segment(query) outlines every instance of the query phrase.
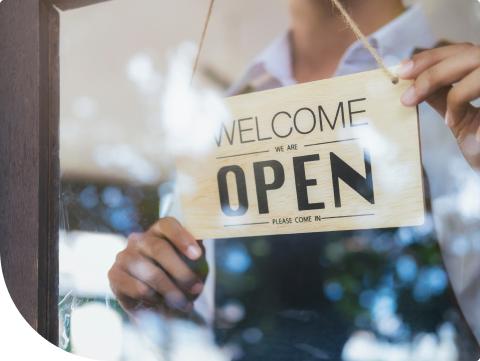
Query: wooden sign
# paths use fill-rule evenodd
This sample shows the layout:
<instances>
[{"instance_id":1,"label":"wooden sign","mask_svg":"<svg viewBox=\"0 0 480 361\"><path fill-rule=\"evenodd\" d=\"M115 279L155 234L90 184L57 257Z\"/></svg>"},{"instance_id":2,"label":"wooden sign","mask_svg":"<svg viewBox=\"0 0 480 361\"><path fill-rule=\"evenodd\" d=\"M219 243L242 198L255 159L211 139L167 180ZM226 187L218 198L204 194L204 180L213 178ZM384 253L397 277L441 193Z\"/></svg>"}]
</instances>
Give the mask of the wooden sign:
<instances>
[{"instance_id":1,"label":"wooden sign","mask_svg":"<svg viewBox=\"0 0 480 361\"><path fill-rule=\"evenodd\" d=\"M232 117L212 130L212 150L202 157L177 158L177 165L184 226L198 239L301 233L421 225L424 221L424 200L419 131L417 109L404 107L400 102L400 95L411 85L411 81L401 81L395 86L380 69L353 75L238 96L225 99Z\"/></svg>"}]
</instances>

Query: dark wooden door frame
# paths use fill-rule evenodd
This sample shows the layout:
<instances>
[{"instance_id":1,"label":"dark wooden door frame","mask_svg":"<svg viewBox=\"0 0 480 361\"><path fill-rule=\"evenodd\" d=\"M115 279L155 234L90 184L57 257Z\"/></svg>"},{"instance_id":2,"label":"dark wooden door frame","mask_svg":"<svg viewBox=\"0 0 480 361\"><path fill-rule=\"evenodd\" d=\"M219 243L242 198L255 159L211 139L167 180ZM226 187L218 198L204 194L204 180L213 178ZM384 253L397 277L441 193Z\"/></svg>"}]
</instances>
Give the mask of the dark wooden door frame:
<instances>
[{"instance_id":1,"label":"dark wooden door frame","mask_svg":"<svg viewBox=\"0 0 480 361\"><path fill-rule=\"evenodd\" d=\"M59 194L60 190L59 159L59 10L70 10L108 0L3 0L0 4L0 257L6 284L13 301L27 322L42 336L53 344L58 345L58 268Z\"/></svg>"}]
</instances>

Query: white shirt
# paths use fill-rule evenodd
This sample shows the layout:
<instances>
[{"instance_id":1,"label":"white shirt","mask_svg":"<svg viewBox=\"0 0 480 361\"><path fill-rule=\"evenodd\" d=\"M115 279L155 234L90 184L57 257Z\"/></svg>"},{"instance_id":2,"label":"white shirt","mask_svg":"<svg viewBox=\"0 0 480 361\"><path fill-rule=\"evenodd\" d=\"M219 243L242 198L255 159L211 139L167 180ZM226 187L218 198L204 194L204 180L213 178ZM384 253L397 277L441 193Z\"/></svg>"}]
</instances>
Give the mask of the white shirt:
<instances>
[{"instance_id":1,"label":"white shirt","mask_svg":"<svg viewBox=\"0 0 480 361\"><path fill-rule=\"evenodd\" d=\"M397 18L366 38L378 52L388 67L396 65L402 60L410 58L416 48L433 48L438 42L429 24L423 6L419 3L412 6ZM439 162L439 158L449 157L455 159L455 164L462 164L469 168L459 150L456 142L449 129L445 126L442 118L427 105L421 105L420 109L422 148L424 165L430 178L432 199L441 198L447 190L445 184L450 176L445 171L446 164L443 160ZM276 39L249 65L244 73L226 92L226 96L233 96L244 92L247 87L252 91L259 91L297 84L292 73L292 64L289 34L285 33ZM474 297L461 297L465 290L472 281L465 280L464 269L470 270L470 279L475 280L475 270L480 268L475 262L466 268L464 260L455 258L448 252L442 252L452 284L464 313L475 312L477 303ZM377 69L379 66L360 40L350 46L342 57L334 77ZM204 242L210 269L203 293L195 303L195 308L210 324L213 320L215 284L214 243L212 239ZM443 234L439 231L439 239L443 250L450 245ZM480 316L477 312L471 325L480 324ZM446 222L437 221L436 225Z\"/></svg>"},{"instance_id":2,"label":"white shirt","mask_svg":"<svg viewBox=\"0 0 480 361\"><path fill-rule=\"evenodd\" d=\"M403 59L410 58L415 48L432 48L438 42L433 33L421 4L415 4L398 17L374 33L366 37L370 43L374 47L385 62L388 67L396 65ZM291 47L288 32L277 38L249 65L246 71L226 92L227 96L232 96L240 93L249 85L256 91L265 90L298 84L293 77L292 70ZM380 68L372 56L366 49L361 41L357 40L347 50L343 56L333 77L348 75Z\"/></svg>"}]
</instances>

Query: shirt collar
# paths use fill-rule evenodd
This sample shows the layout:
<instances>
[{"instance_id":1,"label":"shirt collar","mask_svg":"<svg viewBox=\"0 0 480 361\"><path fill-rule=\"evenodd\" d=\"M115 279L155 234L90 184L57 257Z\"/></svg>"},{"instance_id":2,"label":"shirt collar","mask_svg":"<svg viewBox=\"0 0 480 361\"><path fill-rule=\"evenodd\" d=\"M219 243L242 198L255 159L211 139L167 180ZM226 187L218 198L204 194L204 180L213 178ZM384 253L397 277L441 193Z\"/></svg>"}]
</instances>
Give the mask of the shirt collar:
<instances>
[{"instance_id":1,"label":"shirt collar","mask_svg":"<svg viewBox=\"0 0 480 361\"><path fill-rule=\"evenodd\" d=\"M388 64L388 56L394 56L399 58L399 61L411 57L415 48L433 48L438 41L433 32L421 3L416 3L395 19L372 34L368 38L376 43L378 51L382 58L386 58L387 66L395 66L399 62L392 64Z\"/></svg>"},{"instance_id":2,"label":"shirt collar","mask_svg":"<svg viewBox=\"0 0 480 361\"><path fill-rule=\"evenodd\" d=\"M389 23L367 37L369 41L377 50L388 66L397 65L400 60L410 57L415 48L432 48L437 41L429 24L421 2L409 7L405 12ZM249 86L257 90L297 84L292 74L290 39L289 31L277 38L255 58L246 71L226 92L227 96L238 94ZM377 68L376 62L366 49L361 41L357 40L345 52L334 75L339 76Z\"/></svg>"},{"instance_id":3,"label":"shirt collar","mask_svg":"<svg viewBox=\"0 0 480 361\"><path fill-rule=\"evenodd\" d=\"M388 44L393 36L395 36L395 41L401 43L408 43L413 44L417 47L428 47L433 45L437 40L429 23L425 12L421 3L416 3L395 19L380 29L371 36L375 37L381 44Z\"/></svg>"},{"instance_id":4,"label":"shirt collar","mask_svg":"<svg viewBox=\"0 0 480 361\"><path fill-rule=\"evenodd\" d=\"M253 82L268 82L272 78L278 82L280 87L297 84L293 78L291 62L290 31L279 36L262 51L250 64L247 69L227 91L227 96L235 95L239 93Z\"/></svg>"}]
</instances>

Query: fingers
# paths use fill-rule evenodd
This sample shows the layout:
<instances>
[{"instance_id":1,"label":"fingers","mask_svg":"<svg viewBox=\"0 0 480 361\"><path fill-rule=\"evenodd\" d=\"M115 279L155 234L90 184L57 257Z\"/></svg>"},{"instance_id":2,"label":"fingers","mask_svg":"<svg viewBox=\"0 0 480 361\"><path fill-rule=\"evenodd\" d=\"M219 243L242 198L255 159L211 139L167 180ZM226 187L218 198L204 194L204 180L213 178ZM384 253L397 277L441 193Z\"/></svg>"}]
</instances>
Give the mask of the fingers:
<instances>
[{"instance_id":1,"label":"fingers","mask_svg":"<svg viewBox=\"0 0 480 361\"><path fill-rule=\"evenodd\" d=\"M139 245L138 249L141 254L155 261L174 279L175 283L183 289L192 294L196 295L202 292L203 288L203 283L198 277L185 263L180 257L170 243L162 239L155 236L146 234L144 240Z\"/></svg>"},{"instance_id":2,"label":"fingers","mask_svg":"<svg viewBox=\"0 0 480 361\"><path fill-rule=\"evenodd\" d=\"M151 227L150 231L158 237L165 237L182 253L192 260L196 260L201 257L202 251L194 237L175 219L170 217L166 217L161 219Z\"/></svg>"},{"instance_id":3,"label":"fingers","mask_svg":"<svg viewBox=\"0 0 480 361\"><path fill-rule=\"evenodd\" d=\"M115 295L119 300L126 296L129 298L139 301L144 301L152 304L156 304L162 302L163 298L156 292L146 284L136 279L127 273L118 265L114 265L109 271L108 276L112 290ZM133 304L130 303L128 309L133 308Z\"/></svg>"},{"instance_id":4,"label":"fingers","mask_svg":"<svg viewBox=\"0 0 480 361\"><path fill-rule=\"evenodd\" d=\"M396 71L396 75L402 79L416 79L421 73L444 60L463 52L475 46L470 43L460 43L462 44L457 44L429 50L416 55L411 59L407 59L401 62L402 67L398 68Z\"/></svg>"},{"instance_id":5,"label":"fingers","mask_svg":"<svg viewBox=\"0 0 480 361\"><path fill-rule=\"evenodd\" d=\"M480 46L470 46L459 52L425 69L424 68L430 58L424 59L425 61L417 65L415 60L412 72L416 74L419 70L423 70L419 74L412 87L407 90L402 96L401 101L406 106L414 106L419 104L424 101L427 101L443 115L445 115L445 98L452 85L461 80L476 69L480 68ZM450 50L450 54L454 50L458 50L462 48L455 47L455 49ZM433 58L437 60L442 57L438 56ZM409 65L411 63L406 63L404 67Z\"/></svg>"},{"instance_id":6,"label":"fingers","mask_svg":"<svg viewBox=\"0 0 480 361\"><path fill-rule=\"evenodd\" d=\"M169 307L186 311L190 311L193 307L193 303L189 301L164 271L139 254L126 251L118 254L116 263L120 269L118 276L122 277L117 288L120 292L132 298L152 304L158 304L165 301ZM132 282L131 278L136 280Z\"/></svg>"},{"instance_id":7,"label":"fingers","mask_svg":"<svg viewBox=\"0 0 480 361\"><path fill-rule=\"evenodd\" d=\"M478 113L478 109L472 106L470 102L480 97L480 66L479 68L465 77L449 92L447 99L447 107L446 122L449 127L457 126L462 120L466 119L473 118ZM468 117L469 112L473 117Z\"/></svg>"},{"instance_id":8,"label":"fingers","mask_svg":"<svg viewBox=\"0 0 480 361\"><path fill-rule=\"evenodd\" d=\"M132 233L128 238L128 244L126 249L118 254L116 262L109 273L112 289L121 303L131 309L135 303L144 302L155 307L167 305L171 308L186 311L193 309L193 296L203 292L203 283L184 261L178 252L183 253L192 260L198 259L202 254L202 250L194 237L183 228L178 221L172 218L164 218L151 227L147 233Z\"/></svg>"}]
</instances>

